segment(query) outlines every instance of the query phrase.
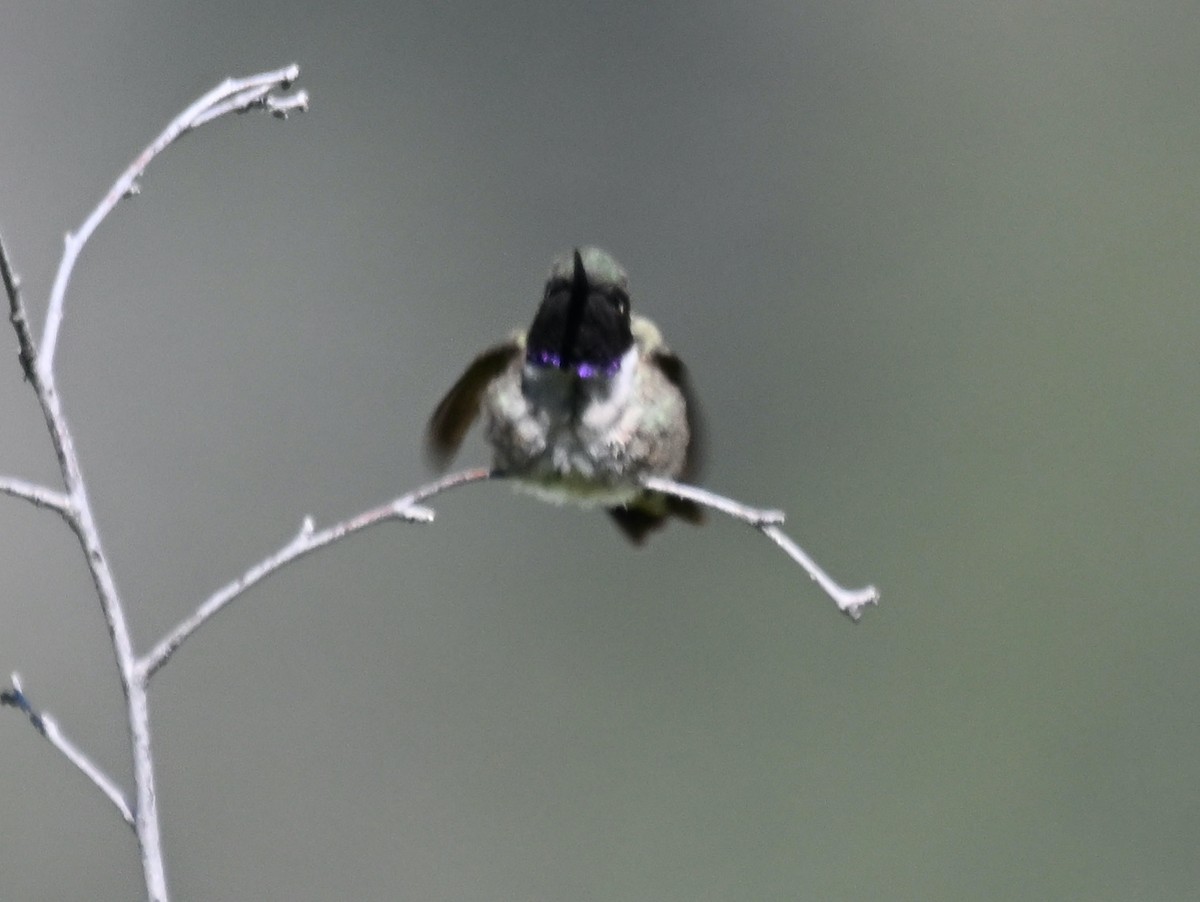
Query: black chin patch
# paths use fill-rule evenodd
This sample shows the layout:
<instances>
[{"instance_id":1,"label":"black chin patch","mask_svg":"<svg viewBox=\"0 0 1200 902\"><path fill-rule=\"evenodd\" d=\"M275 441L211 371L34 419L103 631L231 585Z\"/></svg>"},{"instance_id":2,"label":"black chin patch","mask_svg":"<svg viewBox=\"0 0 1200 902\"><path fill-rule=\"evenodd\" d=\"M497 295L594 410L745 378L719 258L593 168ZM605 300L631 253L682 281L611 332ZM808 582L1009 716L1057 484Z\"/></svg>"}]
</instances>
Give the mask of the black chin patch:
<instances>
[{"instance_id":1,"label":"black chin patch","mask_svg":"<svg viewBox=\"0 0 1200 902\"><path fill-rule=\"evenodd\" d=\"M606 291L592 289L582 301L581 308L572 315L572 289L570 283L555 281L548 286L546 294L527 336L526 361L534 365L572 371L582 378L614 374L619 367L621 359L633 344L627 302L624 298L610 297Z\"/></svg>"}]
</instances>

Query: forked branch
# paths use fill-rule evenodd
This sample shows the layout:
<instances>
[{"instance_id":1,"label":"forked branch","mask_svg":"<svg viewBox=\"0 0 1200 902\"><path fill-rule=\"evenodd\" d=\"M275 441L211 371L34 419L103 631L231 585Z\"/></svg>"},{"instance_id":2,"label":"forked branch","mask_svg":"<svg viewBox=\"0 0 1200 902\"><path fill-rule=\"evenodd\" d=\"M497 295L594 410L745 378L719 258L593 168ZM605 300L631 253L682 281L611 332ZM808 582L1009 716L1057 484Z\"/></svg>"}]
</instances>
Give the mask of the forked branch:
<instances>
[{"instance_id":1,"label":"forked branch","mask_svg":"<svg viewBox=\"0 0 1200 902\"><path fill-rule=\"evenodd\" d=\"M383 505L366 511L317 532L310 517L305 519L297 535L279 550L251 567L239 577L215 592L182 621L148 653L139 662L139 671L147 681L166 663L177 649L204 624L246 591L286 565L310 553L375 524L393 520L421 523L431 523L435 513L421 503L450 489L494 478L495 474L486 469L471 469L449 475Z\"/></svg>"},{"instance_id":2,"label":"forked branch","mask_svg":"<svg viewBox=\"0 0 1200 902\"><path fill-rule=\"evenodd\" d=\"M76 232L66 234L64 251L54 281L43 331L38 364L45 374L53 365L68 284L80 253L100 224L124 198L140 192L139 181L148 166L160 153L186 133L223 115L261 107L280 117L307 109L308 95L302 90L290 95L278 96L272 92L289 90L299 74L299 68L294 64L281 69L238 79L230 78L202 96L180 114L146 147L120 176Z\"/></svg>"},{"instance_id":3,"label":"forked branch","mask_svg":"<svg viewBox=\"0 0 1200 902\"><path fill-rule=\"evenodd\" d=\"M166 902L168 895L155 787L146 679L139 668L123 604L94 517L81 465L57 388L54 368L55 354L63 320L66 295L75 264L91 236L122 199L138 192L140 178L154 158L185 133L224 114L260 108L279 116L307 108L305 92L287 93L299 72L295 65L271 72L223 82L174 118L159 136L138 155L74 233L68 233L48 301L40 345L35 341L17 276L4 245L0 241L0 278L9 301L10 319L17 336L20 364L38 399L59 464L63 482L63 492L10 477L0 477L0 492L58 512L76 534L94 585L116 659L118 679L125 698L132 757L136 804L130 804L118 787L60 732L54 722L34 709L14 676L14 686L0 694L0 702L25 713L37 730L110 798L137 835L148 898L154 902Z\"/></svg>"},{"instance_id":4,"label":"forked branch","mask_svg":"<svg viewBox=\"0 0 1200 902\"><path fill-rule=\"evenodd\" d=\"M435 513L422 503L449 490L481 482L506 478L502 472L476 468L450 474L383 505L366 511L318 531L310 518L306 518L296 536L276 551L212 594L139 660L138 671L142 679L149 680L196 631L246 591L283 567L310 553L375 524L392 520L422 523L432 522ZM810 577L824 589L841 611L857 621L866 605L878 603L879 593L873 586L857 589L846 589L830 578L808 554L779 528L785 518L781 511L758 509L700 488L658 478L647 478L643 483L648 488L694 502L752 526L765 534L806 570Z\"/></svg>"}]
</instances>

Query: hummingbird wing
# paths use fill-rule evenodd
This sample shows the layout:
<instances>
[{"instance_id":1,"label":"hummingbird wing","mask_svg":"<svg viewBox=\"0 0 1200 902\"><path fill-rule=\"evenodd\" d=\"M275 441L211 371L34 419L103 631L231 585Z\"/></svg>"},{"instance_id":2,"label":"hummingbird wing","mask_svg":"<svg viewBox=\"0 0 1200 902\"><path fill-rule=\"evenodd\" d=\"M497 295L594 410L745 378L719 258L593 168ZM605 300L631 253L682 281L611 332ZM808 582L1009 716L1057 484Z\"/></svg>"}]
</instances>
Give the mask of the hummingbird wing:
<instances>
[{"instance_id":1,"label":"hummingbird wing","mask_svg":"<svg viewBox=\"0 0 1200 902\"><path fill-rule=\"evenodd\" d=\"M705 450L705 427L701 410L690 384L686 367L680 358L671 352L664 344L650 351L651 358L667 378L680 392L684 399L687 411L690 436L683 470L679 474L680 478L686 481L693 481L698 478L703 467Z\"/></svg>"},{"instance_id":2,"label":"hummingbird wing","mask_svg":"<svg viewBox=\"0 0 1200 902\"><path fill-rule=\"evenodd\" d=\"M680 358L667 346L657 326L649 319L636 315L631 318L631 330L638 346L647 357L679 391L683 397L688 417L690 436L683 469L676 475L685 480L694 480L698 478L703 467L705 446L705 430L702 412L690 384L686 367Z\"/></svg>"},{"instance_id":3,"label":"hummingbird wing","mask_svg":"<svg viewBox=\"0 0 1200 902\"><path fill-rule=\"evenodd\" d=\"M697 525L704 521L704 511L695 502L653 492L643 492L640 496L625 506L610 508L608 512L618 527L634 545L641 546L650 533L663 527L672 516ZM692 482L698 477L703 464L704 446L704 426L701 412L688 378L686 367L681 360L662 343L657 334L642 327L641 331L648 336L648 355L651 361L680 392L686 405L690 435L684 465L678 476L683 481Z\"/></svg>"},{"instance_id":4,"label":"hummingbird wing","mask_svg":"<svg viewBox=\"0 0 1200 902\"><path fill-rule=\"evenodd\" d=\"M489 384L505 370L522 352L521 336L515 336L510 340L487 349L476 358L439 403L431 416L426 432L426 454L429 461L438 468L444 468L454 456L479 412L483 396Z\"/></svg>"}]
</instances>

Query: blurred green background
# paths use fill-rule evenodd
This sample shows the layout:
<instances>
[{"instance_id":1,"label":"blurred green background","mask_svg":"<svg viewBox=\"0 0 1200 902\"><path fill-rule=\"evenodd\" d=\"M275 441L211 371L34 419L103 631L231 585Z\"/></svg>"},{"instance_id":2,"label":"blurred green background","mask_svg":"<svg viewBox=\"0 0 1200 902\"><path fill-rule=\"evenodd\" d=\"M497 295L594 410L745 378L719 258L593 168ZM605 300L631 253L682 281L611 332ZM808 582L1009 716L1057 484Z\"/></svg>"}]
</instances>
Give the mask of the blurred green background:
<instances>
[{"instance_id":1,"label":"blurred green background","mask_svg":"<svg viewBox=\"0 0 1200 902\"><path fill-rule=\"evenodd\" d=\"M169 876L178 900L1169 900L1195 898L1200 884L1198 363L1200 259L1200 12L1193 1L1026 3L328 3L8 2L0 35L0 223L39 323L65 230L75 228L123 167L178 110L223 77L300 62L313 111L283 124L258 115L208 126L167 153L89 245L72 282L58 371L103 532L142 649L214 589L290 538L306 513L326 524L428 480L419 441L427 413L473 353L531 318L550 257L584 241L609 248L630 270L636 308L654 317L691 367L710 424L708 487L790 513L789 530L844 584L877 583L884 602L855 627L764 539L728 520L672 529L633 552L602 516L553 508L490 485L444 497L434 527L382 526L283 572L213 622L156 679L152 701ZM30 694L113 774L130 772L111 651L72 536L53 515L0 498L0 672L20 670ZM12 712L0 714L0 900L135 899L142 892L133 841L104 801ZM9 336L0 377L0 472L53 482L55 463ZM486 460L474 438L462 461Z\"/></svg>"}]
</instances>

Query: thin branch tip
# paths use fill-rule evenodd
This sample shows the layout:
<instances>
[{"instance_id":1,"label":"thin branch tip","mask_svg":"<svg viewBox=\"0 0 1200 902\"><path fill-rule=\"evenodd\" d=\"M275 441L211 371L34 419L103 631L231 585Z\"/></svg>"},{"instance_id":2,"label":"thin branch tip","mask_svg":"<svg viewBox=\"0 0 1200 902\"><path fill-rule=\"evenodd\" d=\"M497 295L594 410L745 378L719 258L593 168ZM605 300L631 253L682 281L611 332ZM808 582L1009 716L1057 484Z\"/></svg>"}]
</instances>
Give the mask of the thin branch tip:
<instances>
[{"instance_id":1,"label":"thin branch tip","mask_svg":"<svg viewBox=\"0 0 1200 902\"><path fill-rule=\"evenodd\" d=\"M21 366L25 381L33 383L35 379L36 352L21 295L21 279L14 269L6 246L0 236L0 276L3 280L8 298L10 311L9 320L13 326L18 340L18 360Z\"/></svg>"},{"instance_id":2,"label":"thin branch tip","mask_svg":"<svg viewBox=\"0 0 1200 902\"><path fill-rule=\"evenodd\" d=\"M41 338L41 356L45 374L49 374L56 352L66 292L79 255L95 231L121 201L137 193L139 182L150 163L182 135L227 114L260 107L280 116L308 108L308 94L302 91L287 97L272 97L271 91L289 90L299 74L299 66L292 64L281 69L240 78L229 78L199 98L174 118L158 136L138 154L80 226L77 234L66 233L64 253L55 276Z\"/></svg>"},{"instance_id":3,"label":"thin branch tip","mask_svg":"<svg viewBox=\"0 0 1200 902\"><path fill-rule=\"evenodd\" d=\"M272 115L277 118L286 120L292 112L302 113L308 111L310 100L309 94L303 90L287 96L279 97L268 95L262 102Z\"/></svg>"},{"instance_id":4,"label":"thin branch tip","mask_svg":"<svg viewBox=\"0 0 1200 902\"><path fill-rule=\"evenodd\" d=\"M260 84L273 84L284 90L289 90L298 79L300 74L300 66L296 63L292 63L275 70L271 70L257 75L239 79L231 78L226 83L233 85L242 85L251 83Z\"/></svg>"},{"instance_id":5,"label":"thin branch tip","mask_svg":"<svg viewBox=\"0 0 1200 902\"><path fill-rule=\"evenodd\" d=\"M698 487L658 477L647 477L641 482L646 488L709 508L753 527L768 537L808 573L811 579L818 583L839 609L856 621L860 618L865 606L878 603L879 593L872 585L862 589L846 589L833 580L805 551L780 528L784 520L783 512L776 510L763 510L747 506L735 500Z\"/></svg>"},{"instance_id":6,"label":"thin branch tip","mask_svg":"<svg viewBox=\"0 0 1200 902\"><path fill-rule=\"evenodd\" d=\"M26 715L34 729L43 736L47 735L47 719L36 710L24 692L18 674L14 672L11 678L11 688L0 691L0 707L4 706L11 707Z\"/></svg>"},{"instance_id":7,"label":"thin branch tip","mask_svg":"<svg viewBox=\"0 0 1200 902\"><path fill-rule=\"evenodd\" d=\"M22 286L22 281L20 277L12 268L7 249L2 237L0 237L0 275L2 275L6 290L11 301L14 295L18 295Z\"/></svg>"},{"instance_id":8,"label":"thin branch tip","mask_svg":"<svg viewBox=\"0 0 1200 902\"><path fill-rule=\"evenodd\" d=\"M856 623L860 621L866 608L870 606L878 606L880 599L880 594L876 587L870 585L852 593L846 600L837 602L840 610L847 614L852 621Z\"/></svg>"},{"instance_id":9,"label":"thin branch tip","mask_svg":"<svg viewBox=\"0 0 1200 902\"><path fill-rule=\"evenodd\" d=\"M136 820L133 811L120 787L62 732L57 723L52 717L37 710L21 688L19 676L14 672L12 676L12 688L0 691L0 706L10 706L26 715L34 729L69 762L73 765L103 793L116 808L127 825L136 830Z\"/></svg>"}]
</instances>

